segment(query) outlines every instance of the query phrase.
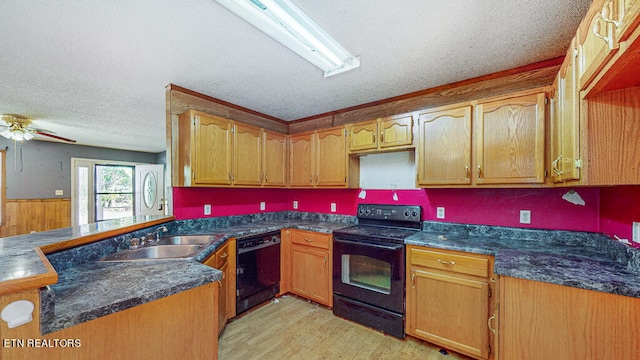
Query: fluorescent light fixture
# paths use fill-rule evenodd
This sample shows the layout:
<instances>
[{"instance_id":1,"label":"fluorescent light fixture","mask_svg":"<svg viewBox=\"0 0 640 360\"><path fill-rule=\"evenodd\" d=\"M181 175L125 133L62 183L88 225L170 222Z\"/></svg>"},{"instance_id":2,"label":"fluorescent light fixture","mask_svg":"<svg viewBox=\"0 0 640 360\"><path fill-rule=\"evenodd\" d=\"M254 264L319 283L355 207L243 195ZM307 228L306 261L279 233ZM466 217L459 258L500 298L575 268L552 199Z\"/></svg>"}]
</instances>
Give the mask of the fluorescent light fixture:
<instances>
[{"instance_id":1,"label":"fluorescent light fixture","mask_svg":"<svg viewBox=\"0 0 640 360\"><path fill-rule=\"evenodd\" d=\"M279 42L305 59L324 71L324 77L341 73L359 67L360 63L359 58L352 55L334 39L289 0L214 0Z\"/></svg>"}]
</instances>

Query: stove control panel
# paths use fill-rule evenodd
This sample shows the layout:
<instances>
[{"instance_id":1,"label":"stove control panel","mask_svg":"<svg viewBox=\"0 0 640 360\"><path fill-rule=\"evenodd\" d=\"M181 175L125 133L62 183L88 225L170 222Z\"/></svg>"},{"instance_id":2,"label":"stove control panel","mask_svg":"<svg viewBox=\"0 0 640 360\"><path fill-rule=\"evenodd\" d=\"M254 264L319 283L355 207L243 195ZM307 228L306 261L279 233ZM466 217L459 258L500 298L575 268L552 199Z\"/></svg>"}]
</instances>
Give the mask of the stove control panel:
<instances>
[{"instance_id":1,"label":"stove control panel","mask_svg":"<svg viewBox=\"0 0 640 360\"><path fill-rule=\"evenodd\" d=\"M366 204L358 204L358 210L357 217L361 219L382 220L404 221L415 222L421 222L421 207L413 205L388 205Z\"/></svg>"}]
</instances>

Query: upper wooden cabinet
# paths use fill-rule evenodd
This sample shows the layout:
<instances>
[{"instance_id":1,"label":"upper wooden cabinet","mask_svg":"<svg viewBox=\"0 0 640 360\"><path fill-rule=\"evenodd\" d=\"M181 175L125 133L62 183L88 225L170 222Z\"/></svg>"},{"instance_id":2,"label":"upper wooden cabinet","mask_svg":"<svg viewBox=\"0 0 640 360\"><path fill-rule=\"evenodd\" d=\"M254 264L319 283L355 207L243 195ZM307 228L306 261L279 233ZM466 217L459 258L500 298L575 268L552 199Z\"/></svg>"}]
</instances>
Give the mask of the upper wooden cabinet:
<instances>
[{"instance_id":1,"label":"upper wooden cabinet","mask_svg":"<svg viewBox=\"0 0 640 360\"><path fill-rule=\"evenodd\" d=\"M419 114L418 124L418 142L416 150L416 157L418 173L417 182L418 186L441 185L467 185L471 184L470 172L471 168L471 121L472 105L440 109Z\"/></svg>"},{"instance_id":2,"label":"upper wooden cabinet","mask_svg":"<svg viewBox=\"0 0 640 360\"><path fill-rule=\"evenodd\" d=\"M564 60L555 82L555 89L552 99L551 124L551 177L555 183L580 179L581 162L580 147L580 128L579 105L580 99L577 80L577 69L578 51L575 37L574 38Z\"/></svg>"},{"instance_id":3,"label":"upper wooden cabinet","mask_svg":"<svg viewBox=\"0 0 640 360\"><path fill-rule=\"evenodd\" d=\"M190 111L180 116L179 127L180 134L179 143L179 169L182 181L177 186L218 185L230 185L232 181L232 140L232 123L226 119L211 115Z\"/></svg>"},{"instance_id":4,"label":"upper wooden cabinet","mask_svg":"<svg viewBox=\"0 0 640 360\"><path fill-rule=\"evenodd\" d=\"M263 171L262 167L263 157L263 137L261 129L250 126L238 124L234 124L234 141L233 145L234 153L234 162L233 181L234 185L261 186L263 179Z\"/></svg>"},{"instance_id":5,"label":"upper wooden cabinet","mask_svg":"<svg viewBox=\"0 0 640 360\"><path fill-rule=\"evenodd\" d=\"M475 122L476 156L475 180L477 184L544 184L545 144L545 92L534 93L534 94L517 96L478 104L476 108L477 117Z\"/></svg>"},{"instance_id":6,"label":"upper wooden cabinet","mask_svg":"<svg viewBox=\"0 0 640 360\"><path fill-rule=\"evenodd\" d=\"M458 185L476 186L480 185L509 186L528 184L539 186L544 183L545 155L545 130L546 112L545 101L546 93L540 88L509 96L432 109L421 113L419 117L418 143L416 151L417 165L417 186L441 186Z\"/></svg>"},{"instance_id":7,"label":"upper wooden cabinet","mask_svg":"<svg viewBox=\"0 0 640 360\"><path fill-rule=\"evenodd\" d=\"M618 40L614 34L615 30L610 18L618 16L618 0L595 0L592 4L584 20L581 24L578 30L577 35L579 54L578 72L579 80L579 89L583 90L588 86L598 73L605 65L608 60L612 57L619 47Z\"/></svg>"},{"instance_id":8,"label":"upper wooden cabinet","mask_svg":"<svg viewBox=\"0 0 640 360\"><path fill-rule=\"evenodd\" d=\"M190 110L179 116L178 161L173 170L178 173L176 186L245 186L249 187L268 186L286 186L286 135L275 133L220 117L196 111Z\"/></svg>"},{"instance_id":9,"label":"upper wooden cabinet","mask_svg":"<svg viewBox=\"0 0 640 360\"><path fill-rule=\"evenodd\" d=\"M287 185L287 171L288 167L287 160L287 135L265 130L263 132L263 163L262 167L263 171L262 184L265 186L272 186L283 187Z\"/></svg>"},{"instance_id":10,"label":"upper wooden cabinet","mask_svg":"<svg viewBox=\"0 0 640 360\"><path fill-rule=\"evenodd\" d=\"M289 166L291 187L355 187L359 185L359 180L357 163L358 159L353 157L349 157L346 150L345 128L341 126L328 129L318 130L311 133L298 134L290 136L290 159Z\"/></svg>"},{"instance_id":11,"label":"upper wooden cabinet","mask_svg":"<svg viewBox=\"0 0 640 360\"><path fill-rule=\"evenodd\" d=\"M375 119L377 120L345 125L348 133L349 153L359 153L377 151L389 151L406 149L413 146L413 117L410 115L400 115L390 117Z\"/></svg>"}]
</instances>

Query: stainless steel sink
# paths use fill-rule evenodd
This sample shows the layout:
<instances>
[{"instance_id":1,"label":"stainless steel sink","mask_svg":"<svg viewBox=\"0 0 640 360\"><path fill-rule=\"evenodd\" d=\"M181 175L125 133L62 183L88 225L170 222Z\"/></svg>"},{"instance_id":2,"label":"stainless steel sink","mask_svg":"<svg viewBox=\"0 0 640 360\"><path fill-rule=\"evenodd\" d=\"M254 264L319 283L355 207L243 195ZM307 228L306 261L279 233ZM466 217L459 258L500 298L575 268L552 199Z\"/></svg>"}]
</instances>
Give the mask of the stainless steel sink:
<instances>
[{"instance_id":1,"label":"stainless steel sink","mask_svg":"<svg viewBox=\"0 0 640 360\"><path fill-rule=\"evenodd\" d=\"M158 245L204 245L209 243L216 239L216 236L206 235L168 235L166 236L162 236L158 242Z\"/></svg>"},{"instance_id":2,"label":"stainless steel sink","mask_svg":"<svg viewBox=\"0 0 640 360\"><path fill-rule=\"evenodd\" d=\"M133 261L138 260L163 259L190 258L202 248L202 245L158 245L156 246L152 246L131 250L126 250L109 255L98 260L100 261Z\"/></svg>"}]
</instances>

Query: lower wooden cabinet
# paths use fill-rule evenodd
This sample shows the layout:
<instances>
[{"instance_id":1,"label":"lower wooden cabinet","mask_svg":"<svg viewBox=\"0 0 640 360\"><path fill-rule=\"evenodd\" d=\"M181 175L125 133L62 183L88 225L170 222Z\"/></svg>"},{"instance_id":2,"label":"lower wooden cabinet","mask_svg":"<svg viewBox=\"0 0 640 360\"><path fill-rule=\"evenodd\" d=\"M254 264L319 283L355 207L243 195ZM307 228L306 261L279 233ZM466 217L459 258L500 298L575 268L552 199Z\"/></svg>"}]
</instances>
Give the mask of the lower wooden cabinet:
<instances>
[{"instance_id":1,"label":"lower wooden cabinet","mask_svg":"<svg viewBox=\"0 0 640 360\"><path fill-rule=\"evenodd\" d=\"M219 288L218 303L218 334L221 333L229 319L235 317L235 294L236 272L236 239L230 239L208 258L203 263L217 269L223 272L223 277L218 283Z\"/></svg>"},{"instance_id":2,"label":"lower wooden cabinet","mask_svg":"<svg viewBox=\"0 0 640 360\"><path fill-rule=\"evenodd\" d=\"M283 267L289 267L282 272L283 277L281 293L286 289L290 292L327 306L332 307L332 256L331 235L294 229L286 229L283 235L283 242L287 243L282 248L282 261Z\"/></svg>"},{"instance_id":3,"label":"lower wooden cabinet","mask_svg":"<svg viewBox=\"0 0 640 360\"><path fill-rule=\"evenodd\" d=\"M640 298L635 298L534 281L502 276L500 280L500 304L501 320L499 325L500 335L500 358L506 360L568 359L638 359L640 324Z\"/></svg>"},{"instance_id":4,"label":"lower wooden cabinet","mask_svg":"<svg viewBox=\"0 0 640 360\"><path fill-rule=\"evenodd\" d=\"M410 335L478 359L487 359L494 358L493 351L496 347L492 345L494 338L491 326L495 326L493 312L492 290L493 264L492 257L487 256L432 249L409 245L407 249L406 331Z\"/></svg>"}]
</instances>

